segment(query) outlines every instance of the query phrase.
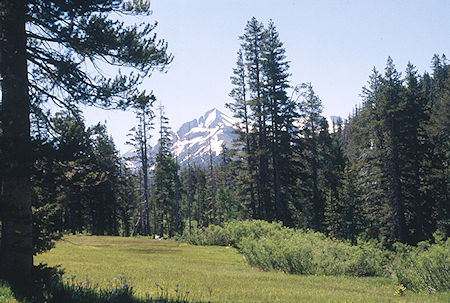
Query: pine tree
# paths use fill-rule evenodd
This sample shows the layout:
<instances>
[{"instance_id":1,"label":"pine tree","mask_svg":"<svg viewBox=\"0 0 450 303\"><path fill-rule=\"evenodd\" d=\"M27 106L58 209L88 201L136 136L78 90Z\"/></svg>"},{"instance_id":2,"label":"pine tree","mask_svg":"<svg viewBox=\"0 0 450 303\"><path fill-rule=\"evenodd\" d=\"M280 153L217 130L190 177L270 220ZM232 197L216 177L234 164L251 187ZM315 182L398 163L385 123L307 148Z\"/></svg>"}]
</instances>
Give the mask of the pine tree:
<instances>
[{"instance_id":1,"label":"pine tree","mask_svg":"<svg viewBox=\"0 0 450 303\"><path fill-rule=\"evenodd\" d=\"M401 154L404 160L401 177L404 185L404 193L405 205L410 218L407 222L408 229L414 232L410 235L410 242L414 244L425 239L424 229L423 192L422 193L423 184L421 179L422 167L425 155L427 141L424 126L429 117L426 114L426 99L421 89L420 82L416 69L410 62L406 68L405 89L400 108L402 112L401 131L399 142L403 151Z\"/></svg>"},{"instance_id":2,"label":"pine tree","mask_svg":"<svg viewBox=\"0 0 450 303\"><path fill-rule=\"evenodd\" d=\"M429 239L437 226L440 214L445 214L446 207L440 202L446 200L445 162L437 159L434 148L443 145L436 144L432 138L433 121L431 113L438 99L436 89L445 87L444 82L439 80L435 82L427 73L421 79L412 64L408 64L405 77L403 81L389 57L383 77L375 70L370 79L368 88L363 89L363 105L350 119L343 131L346 155L350 161L350 168L357 173L357 181L364 207L364 223L367 235L372 237L385 236L389 242L400 241L414 244L424 239ZM441 70L435 74L444 76L445 72ZM449 121L447 116L441 121ZM441 176L434 180L435 175Z\"/></svg>"},{"instance_id":3,"label":"pine tree","mask_svg":"<svg viewBox=\"0 0 450 303\"><path fill-rule=\"evenodd\" d=\"M356 115L352 116L344 129L345 136L348 140L345 144L346 155L350 161L350 167L358 176L357 181L358 187L361 191L362 198L364 202L364 216L366 220L365 233L371 237L377 237L383 234L387 235L387 231L392 229L389 211L389 208L385 205L386 197L386 193L382 186L383 184L383 176L382 172L383 158L380 154L384 143L382 129L380 125L381 116L376 111L377 102L381 89L381 74L374 68L368 82L368 86L363 88L362 96L363 100L362 110Z\"/></svg>"},{"instance_id":4,"label":"pine tree","mask_svg":"<svg viewBox=\"0 0 450 303\"><path fill-rule=\"evenodd\" d=\"M427 162L424 167L427 173L425 177L425 186L426 204L432 208L428 210L428 218L427 229L428 234L432 233L437 228L444 234L449 234L450 224L448 218L448 214L449 162L450 132L449 117L450 108L449 104L450 88L450 66L444 55L440 57L436 55L432 59L433 70L428 97L429 111L429 122L425 127L426 133L429 140L429 149L427 153Z\"/></svg>"},{"instance_id":5,"label":"pine tree","mask_svg":"<svg viewBox=\"0 0 450 303\"><path fill-rule=\"evenodd\" d=\"M119 226L121 233L121 235L127 237L133 235L132 231L133 223L134 216L138 207L139 202L138 189L140 181L140 177L139 179L134 172L123 163L120 163L120 178L117 185L118 213Z\"/></svg>"},{"instance_id":6,"label":"pine tree","mask_svg":"<svg viewBox=\"0 0 450 303\"><path fill-rule=\"evenodd\" d=\"M82 68L89 65L96 66L101 62L127 66L139 71L142 76L148 76L153 69L163 69L171 60L171 56L166 53L167 45L152 35L155 24L124 27L123 22L111 20L111 13L122 12L132 14L151 14L148 1L131 2L119 1L84 1L73 3L46 1L5 0L0 2L1 61L2 93L2 179L4 196L2 198L2 239L0 249L0 272L2 277L14 285L29 284L33 262L32 249L31 191L30 176L31 165L30 130L30 107L36 115L43 115L40 105L46 102L53 102L72 111L78 103L106 107L114 106L123 108L133 103L137 94L136 87L141 81L137 75L120 75L113 79L95 73L95 68L87 71Z\"/></svg>"},{"instance_id":7,"label":"pine tree","mask_svg":"<svg viewBox=\"0 0 450 303\"><path fill-rule=\"evenodd\" d=\"M243 146L241 156L247 170L241 170L238 179L242 186L242 195L247 196L248 208L253 218L263 218L269 220L280 220L289 225L289 204L290 190L293 186L291 165L292 157L292 145L295 132L293 121L297 118L294 102L287 95L286 91L289 87L288 74L289 65L285 56L285 51L274 23L270 20L267 30L256 18L252 18L246 25L244 35L240 37L242 49L238 53L237 67L233 70L232 83L235 86L230 95L236 101L227 105L239 120L239 136L237 140Z\"/></svg>"},{"instance_id":8,"label":"pine tree","mask_svg":"<svg viewBox=\"0 0 450 303\"><path fill-rule=\"evenodd\" d=\"M236 66L233 70L234 75L230 77L234 87L229 95L234 99L234 103L227 103L226 106L233 112L233 116L238 119L237 128L238 136L237 141L242 143L246 147L241 150L240 158L242 158L245 164L244 169L240 169L239 179L242 180L240 187L239 185L240 194L243 198L243 204L248 204L247 207L251 212L253 217L257 217L258 211L257 212L256 190L255 185L257 182L255 159L255 155L253 151L254 145L254 135L250 130L250 110L247 98L247 91L246 87L248 81L245 70L245 65L242 50L239 50Z\"/></svg>"},{"instance_id":9,"label":"pine tree","mask_svg":"<svg viewBox=\"0 0 450 303\"><path fill-rule=\"evenodd\" d=\"M154 220L159 222L159 233L160 237L164 237L164 231L167 230L169 236L174 236L178 227L177 226L178 210L176 189L179 183L178 176L178 166L170 150L171 146L170 129L168 126L168 118L164 116L163 107L160 105L158 152L155 159L155 167L153 179L154 187L154 194L157 218Z\"/></svg>"},{"instance_id":10,"label":"pine tree","mask_svg":"<svg viewBox=\"0 0 450 303\"><path fill-rule=\"evenodd\" d=\"M406 242L408 237L405 214L404 190L401 177L403 163L402 152L403 151L399 141L401 132L401 118L400 103L402 98L403 90L402 81L399 74L396 70L392 59L389 57L386 64L385 73L381 80L381 90L378 96L375 110L380 118L379 124L383 135L383 144L379 149L381 158L378 160L383 162L382 171L384 189L387 195L386 206L391 208L391 217L394 223L394 228L392 232L391 239L395 239L401 242Z\"/></svg>"},{"instance_id":11,"label":"pine tree","mask_svg":"<svg viewBox=\"0 0 450 303\"><path fill-rule=\"evenodd\" d=\"M140 163L142 174L142 183L144 199L145 227L145 235L151 236L152 234L150 220L150 215L151 207L149 199L150 194L149 191L149 168L151 164L151 157L150 153L151 149L149 143L151 137L150 132L153 128L152 120L154 116L152 109L153 103L155 100L155 96L146 96L145 94L141 94L135 101L134 107L136 112L136 117L138 120L138 126L131 129L131 133L128 135L132 138L127 144L134 146L138 154L136 158Z\"/></svg>"},{"instance_id":12,"label":"pine tree","mask_svg":"<svg viewBox=\"0 0 450 303\"><path fill-rule=\"evenodd\" d=\"M255 165L257 169L258 176L257 181L257 218L267 218L267 212L271 210L270 191L270 186L268 161L269 149L267 135L267 131L268 101L264 93L263 62L262 56L265 38L265 32L263 24L253 17L246 25L244 34L240 38L246 64L248 89L250 98L249 103L252 112L251 119L253 120L252 127L255 133L255 146L253 149L255 156Z\"/></svg>"},{"instance_id":13,"label":"pine tree","mask_svg":"<svg viewBox=\"0 0 450 303\"><path fill-rule=\"evenodd\" d=\"M94 128L92 144L93 164L91 168L95 173L95 185L92 189L91 207L88 208L94 212L91 221L93 234L102 235L119 235L118 208L118 197L117 186L120 180L120 162L118 152L111 137L108 136L105 125L98 125Z\"/></svg>"},{"instance_id":14,"label":"pine tree","mask_svg":"<svg viewBox=\"0 0 450 303\"><path fill-rule=\"evenodd\" d=\"M33 262L32 223L30 174L32 158L30 144L30 131L28 85L25 22L26 6L24 1L1 1L0 6L0 30L1 35L0 74L2 78L2 100L1 104L2 120L2 148L1 152L2 158L2 193L1 204L2 240L0 244L0 277L14 285L29 284L31 275L31 269Z\"/></svg>"},{"instance_id":15,"label":"pine tree","mask_svg":"<svg viewBox=\"0 0 450 303\"><path fill-rule=\"evenodd\" d=\"M270 143L273 177L275 207L275 214L267 214L267 219L274 219L282 221L286 223L289 221L288 216L288 204L286 190L288 178L283 174L288 171L289 163L290 148L292 141L290 137L292 133L293 108L285 90L290 87L288 81L289 74L287 71L289 67L285 54L285 50L282 43L279 39L279 35L273 21L269 21L269 25L265 33L265 37L263 49L263 71L265 82L264 90L268 100L270 113L269 115L271 124L270 129Z\"/></svg>"},{"instance_id":16,"label":"pine tree","mask_svg":"<svg viewBox=\"0 0 450 303\"><path fill-rule=\"evenodd\" d=\"M303 98L299 105L299 110L302 117L302 126L300 130L300 137L297 142L296 148L301 174L298 179L299 185L301 204L297 207L301 208L303 224L307 227L319 231L323 231L325 204L325 197L320 182L321 177L319 153L320 151L319 140L319 136L323 130L327 132L321 124L324 118L321 116L322 110L322 104L320 99L314 91L310 83L305 83L300 87L304 90L301 94Z\"/></svg>"},{"instance_id":17,"label":"pine tree","mask_svg":"<svg viewBox=\"0 0 450 303\"><path fill-rule=\"evenodd\" d=\"M211 194L210 198L209 199L209 208L208 212L210 213L210 223L215 224L216 224L216 212L217 208L216 201L217 188L215 172L214 169L213 158L211 142L211 132L208 139L209 151L209 190Z\"/></svg>"}]
</instances>

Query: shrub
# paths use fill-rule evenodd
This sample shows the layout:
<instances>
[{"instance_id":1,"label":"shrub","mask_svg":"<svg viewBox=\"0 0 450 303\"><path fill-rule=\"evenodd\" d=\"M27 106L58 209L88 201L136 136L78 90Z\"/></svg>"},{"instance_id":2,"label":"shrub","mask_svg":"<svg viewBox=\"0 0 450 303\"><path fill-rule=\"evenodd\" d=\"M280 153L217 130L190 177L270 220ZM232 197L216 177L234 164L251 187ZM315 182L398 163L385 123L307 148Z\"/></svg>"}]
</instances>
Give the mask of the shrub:
<instances>
[{"instance_id":1,"label":"shrub","mask_svg":"<svg viewBox=\"0 0 450 303\"><path fill-rule=\"evenodd\" d=\"M191 228L190 231L186 223L183 233L179 240L195 245L213 245L224 246L231 245L239 248L239 243L269 235L275 236L276 233L283 230L288 233L291 230L282 226L281 223L271 223L260 220L255 220L251 221L230 221L223 227L215 225L209 225L208 227L198 228ZM191 225L195 226L197 222L193 221Z\"/></svg>"},{"instance_id":2,"label":"shrub","mask_svg":"<svg viewBox=\"0 0 450 303\"><path fill-rule=\"evenodd\" d=\"M373 243L361 242L356 246L352 246L348 243L328 238L323 234L316 232L299 230L283 227L281 223L271 223L260 220L250 221L232 221L225 224L224 228L212 225L202 229L193 228L190 233L187 228L180 240L196 245L231 245L238 248L244 255L249 264L265 270L280 270L287 273L300 274L370 276L386 275L385 266L388 260L386 254Z\"/></svg>"},{"instance_id":3,"label":"shrub","mask_svg":"<svg viewBox=\"0 0 450 303\"><path fill-rule=\"evenodd\" d=\"M16 300L12 291L8 284L6 282L0 281L0 302L7 303L18 303L18 301Z\"/></svg>"},{"instance_id":4,"label":"shrub","mask_svg":"<svg viewBox=\"0 0 450 303\"><path fill-rule=\"evenodd\" d=\"M434 291L446 291L450 290L450 242L448 238L446 241L437 241L437 243L432 245L427 242L420 242L417 247L413 247L398 243L395 244L396 255L393 261L393 272L398 284L404 285L408 289L412 290L416 292L423 291L433 292Z\"/></svg>"},{"instance_id":5,"label":"shrub","mask_svg":"<svg viewBox=\"0 0 450 303\"><path fill-rule=\"evenodd\" d=\"M186 227L182 236L178 239L184 242L195 245L206 245L213 246L211 245L223 246L227 246L228 242L225 230L221 227L216 225L211 225L204 228L191 228L191 231L189 231L189 227Z\"/></svg>"},{"instance_id":6,"label":"shrub","mask_svg":"<svg viewBox=\"0 0 450 303\"><path fill-rule=\"evenodd\" d=\"M383 275L385 272L384 268L387 261L387 256L373 245L368 243L363 243L358 246L352 246L347 243L330 239L320 233L308 231L307 232L298 230L294 232L282 231L278 235L274 234L262 237L258 239L247 240L240 243L240 247L241 251L251 265L256 266L264 270L269 270L274 269L283 271L287 273L300 274L339 275L366 276Z\"/></svg>"},{"instance_id":7,"label":"shrub","mask_svg":"<svg viewBox=\"0 0 450 303\"><path fill-rule=\"evenodd\" d=\"M281 223L270 223L266 221L260 220L253 220L251 221L232 221L225 224L225 228L228 241L228 245L231 245L235 247L239 247L239 243L241 243L244 239L247 240L255 239L256 240L264 236L271 236L276 237L283 229L287 234L291 231L290 229L283 227Z\"/></svg>"},{"instance_id":8,"label":"shrub","mask_svg":"<svg viewBox=\"0 0 450 303\"><path fill-rule=\"evenodd\" d=\"M367 276L387 276L393 274L400 286L415 291L450 291L450 242L436 239L436 244L422 242L416 247L396 243L394 252L381 249L376 241L358 241L358 245L353 246L349 243L329 238L318 232L299 230L284 227L279 223L270 223L260 220L251 221L232 221L221 227L212 225L204 229L193 229L191 233L185 231L182 240L197 245L232 245L241 251L249 264L264 270L279 270L287 273L298 274Z\"/></svg>"}]
</instances>

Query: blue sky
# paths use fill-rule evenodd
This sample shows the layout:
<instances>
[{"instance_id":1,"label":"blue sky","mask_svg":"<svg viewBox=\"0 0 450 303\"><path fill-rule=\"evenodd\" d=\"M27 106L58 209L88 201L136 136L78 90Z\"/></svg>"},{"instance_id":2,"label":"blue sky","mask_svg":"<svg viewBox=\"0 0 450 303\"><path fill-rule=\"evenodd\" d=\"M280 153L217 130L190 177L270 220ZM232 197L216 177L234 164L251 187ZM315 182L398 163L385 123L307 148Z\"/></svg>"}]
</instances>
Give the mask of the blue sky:
<instances>
[{"instance_id":1,"label":"blue sky","mask_svg":"<svg viewBox=\"0 0 450 303\"><path fill-rule=\"evenodd\" d=\"M157 34L168 42L170 50L175 58L166 74L155 73L143 82L143 89L152 90L165 107L172 128L177 129L182 123L197 117L214 107L228 114L224 104L231 101L228 94L232 87L229 78L235 65L236 53L240 44L238 38L243 32L247 21L253 16L266 24L270 18L274 21L286 50L286 57L290 61L291 85L310 81L324 104L324 116L337 115L345 117L360 100L359 94L373 67L383 70L387 57L391 56L399 71L403 71L410 60L421 73L429 69L432 54L445 54L450 58L450 0L420 0L362 1L352 0L332 1L310 0L306 1L282 0L152 0L153 15L136 21L158 21ZM124 143L129 129L136 123L133 113L89 109L85 111L88 124L107 121L108 131L112 136L122 153L129 149Z\"/></svg>"}]
</instances>

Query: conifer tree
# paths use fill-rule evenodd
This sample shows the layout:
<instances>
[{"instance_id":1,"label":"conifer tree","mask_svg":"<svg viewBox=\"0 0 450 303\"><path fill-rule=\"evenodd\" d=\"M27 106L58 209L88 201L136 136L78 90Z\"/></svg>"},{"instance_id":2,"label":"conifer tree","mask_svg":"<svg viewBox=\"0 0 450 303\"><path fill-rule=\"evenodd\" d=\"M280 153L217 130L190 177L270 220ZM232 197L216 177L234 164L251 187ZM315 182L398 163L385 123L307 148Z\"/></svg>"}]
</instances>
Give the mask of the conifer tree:
<instances>
[{"instance_id":1,"label":"conifer tree","mask_svg":"<svg viewBox=\"0 0 450 303\"><path fill-rule=\"evenodd\" d=\"M257 183L254 148L254 134L250 130L250 110L247 98L247 81L248 81L245 70L245 65L242 51L241 48L238 52L238 56L236 66L233 70L233 76L231 76L231 82L234 86L233 90L230 92L230 96L234 99L234 103L227 103L226 105L233 113L238 120L237 126L238 136L237 140L245 145L245 149L242 149L241 157L245 164L245 170L241 170L241 174L240 177L243 181L239 187L241 196L244 197L244 201L248 199L248 205L253 217L257 217L257 205L255 187Z\"/></svg>"},{"instance_id":2,"label":"conifer tree","mask_svg":"<svg viewBox=\"0 0 450 303\"><path fill-rule=\"evenodd\" d=\"M217 188L216 179L214 168L212 151L211 140L211 133L209 133L208 143L209 145L209 187L211 195L209 199L209 208L208 212L210 213L210 223L215 224L216 224L216 212L217 208L216 201Z\"/></svg>"},{"instance_id":3,"label":"conifer tree","mask_svg":"<svg viewBox=\"0 0 450 303\"><path fill-rule=\"evenodd\" d=\"M448 218L448 203L449 199L448 195L449 181L449 162L450 130L449 119L450 105L449 101L450 91L450 66L444 54L440 56L436 55L432 59L433 70L428 97L429 111L429 122L425 127L426 133L429 140L429 151L427 155L425 183L426 188L425 192L427 205L432 207L427 210L428 216L427 229L428 234L432 233L437 227L443 234L448 234L450 229L450 224Z\"/></svg>"},{"instance_id":4,"label":"conifer tree","mask_svg":"<svg viewBox=\"0 0 450 303\"><path fill-rule=\"evenodd\" d=\"M381 125L384 137L385 148L383 148L383 152L385 159L383 168L385 176L386 188L393 212L394 226L394 233L393 238L397 239L401 242L406 242L408 237L406 225L403 186L401 179L402 161L401 153L402 149L399 142L402 124L400 124L401 114L399 111L399 104L403 91L402 81L399 74L396 70L392 60L389 56L385 70L385 74L382 80L382 87L378 104L377 105L377 110L381 118Z\"/></svg>"},{"instance_id":5,"label":"conifer tree","mask_svg":"<svg viewBox=\"0 0 450 303\"><path fill-rule=\"evenodd\" d=\"M414 66L410 62L406 68L405 85L405 89L400 108L402 112L401 131L399 142L402 147L402 151L401 155L404 160L401 177L404 185L404 195L406 211L410 218L407 222L408 230L412 231L409 242L414 243L425 240L424 227L424 217L423 204L424 198L422 190L423 186L421 175L422 167L425 156L427 140L424 126L429 117L426 113L426 100L421 88L420 79Z\"/></svg>"},{"instance_id":6,"label":"conifer tree","mask_svg":"<svg viewBox=\"0 0 450 303\"><path fill-rule=\"evenodd\" d=\"M150 153L151 149L149 143L151 137L150 132L153 128L152 120L154 116L152 109L153 103L155 100L155 96L146 96L145 94L141 94L136 100L134 106L136 113L136 117L138 120L138 126L131 129L130 138L128 144L134 146L137 152L135 159L139 161L142 172L142 182L144 201L145 231L146 235L151 236L152 234L150 220L150 214L151 208L149 197L150 197L149 188L149 168L151 164L151 157Z\"/></svg>"},{"instance_id":7,"label":"conifer tree","mask_svg":"<svg viewBox=\"0 0 450 303\"><path fill-rule=\"evenodd\" d=\"M226 222L234 219L243 218L244 214L245 203L241 202L242 198L241 196L240 187L249 188L238 181L239 177L237 176L242 173L240 169L241 161L232 159L237 157L236 151L232 149L227 148L225 144L222 144L222 150L220 156L221 160L215 168L215 174L217 187L216 200L216 213L217 221L220 223ZM247 217L250 217L253 212L246 210L245 213Z\"/></svg>"},{"instance_id":8,"label":"conifer tree","mask_svg":"<svg viewBox=\"0 0 450 303\"><path fill-rule=\"evenodd\" d=\"M400 75L396 70L391 58L388 58L385 74L381 76L375 69L370 78L369 87L363 89L363 106L350 119L343 131L345 150L350 162L351 170L357 172L357 183L363 204L365 233L372 237L385 236L389 242L400 241L414 244L424 239L429 239L441 222L440 229L446 233L446 219L440 215L446 213L446 208L442 202L446 200L447 189L446 172L447 166L444 153L435 152L444 146L441 142L433 140L433 130L438 124L433 121L433 109L438 103L439 88L445 90L445 81L439 80L434 81L434 77L445 77L445 72L441 69L431 77L426 73L420 78L413 65L408 63L405 79L401 79ZM445 114L445 107L441 107L437 112ZM440 121L448 124L448 116ZM437 57L434 57L435 66L439 66Z\"/></svg>"},{"instance_id":9,"label":"conifer tree","mask_svg":"<svg viewBox=\"0 0 450 303\"><path fill-rule=\"evenodd\" d=\"M301 86L303 90L302 95L303 99L299 104L299 110L303 120L303 125L300 130L300 137L296 147L299 160L301 174L298 179L299 185L301 203L300 208L302 212L302 217L305 227L311 228L318 231L323 231L325 205L324 194L320 182L321 177L319 153L320 153L319 136L323 131L328 131L322 124L323 117L321 116L322 110L322 104L320 99L314 91L310 83L306 83Z\"/></svg>"},{"instance_id":10,"label":"conifer tree","mask_svg":"<svg viewBox=\"0 0 450 303\"><path fill-rule=\"evenodd\" d=\"M43 115L41 104L48 102L53 102L70 110L81 104L123 108L133 103L139 93L135 90L142 79L135 74L124 75L119 72L117 77L111 79L104 75L95 73L96 69L85 70L86 66L97 66L101 62L130 67L138 71L141 76L148 76L154 69L163 69L171 60L171 56L167 54L167 45L153 34L156 24L144 24L126 27L123 22L112 19L112 13L122 12L126 14L151 14L149 1L84 1L70 2L31 0L5 0L0 2L1 63L0 72L2 79L2 174L3 190L1 219L2 223L2 239L0 247L0 272L2 277L14 285L27 284L30 280L33 262L32 251L31 189L30 176L32 154L30 147L30 108L35 115Z\"/></svg>"},{"instance_id":11,"label":"conifer tree","mask_svg":"<svg viewBox=\"0 0 450 303\"><path fill-rule=\"evenodd\" d=\"M171 146L170 131L168 124L168 119L164 114L163 107L160 105L158 152L155 159L155 167L153 179L155 204L157 207L155 222L159 221L159 233L160 237L164 237L164 232L166 229L169 236L174 236L177 229L177 222L178 212L176 190L178 182L178 169L177 164L170 150Z\"/></svg>"},{"instance_id":12,"label":"conifer tree","mask_svg":"<svg viewBox=\"0 0 450 303\"><path fill-rule=\"evenodd\" d=\"M292 122L295 117L294 106L288 97L286 91L290 86L288 80L289 75L288 71L289 65L286 60L285 51L283 44L279 39L279 35L274 23L270 20L267 28L265 32L265 38L263 48L263 72L265 81L264 86L265 93L268 103L270 126L270 149L272 164L274 196L274 207L275 213L267 216L268 219L274 219L288 223L288 207L287 190L289 179L286 174L289 170L289 166L291 152L290 150L293 140L293 126Z\"/></svg>"},{"instance_id":13,"label":"conifer tree","mask_svg":"<svg viewBox=\"0 0 450 303\"><path fill-rule=\"evenodd\" d=\"M254 152L255 156L255 164L257 168L258 175L257 182L257 218L267 218L267 211L270 211L271 206L270 195L270 186L268 161L269 149L267 135L267 130L268 102L264 95L263 61L262 57L265 40L265 32L263 24L254 17L246 25L244 33L240 38L242 42L241 46L243 50L248 78L249 104L252 111L251 119L253 120L252 125L256 136Z\"/></svg>"},{"instance_id":14,"label":"conifer tree","mask_svg":"<svg viewBox=\"0 0 450 303\"><path fill-rule=\"evenodd\" d=\"M227 105L239 120L240 133L238 140L244 146L242 155L247 171L241 170L238 180L242 182L243 195L247 196L248 208L251 212L251 217L272 220L280 220L288 224L289 218L289 188L294 185L290 164L292 156L291 148L295 131L293 121L297 118L294 101L287 97L286 91L289 87L288 74L289 65L285 56L285 51L274 23L270 20L267 29L256 18L252 18L247 24L244 33L240 38L242 50L238 52L237 67L233 70L232 83L235 87L230 94L236 101Z\"/></svg>"}]
</instances>

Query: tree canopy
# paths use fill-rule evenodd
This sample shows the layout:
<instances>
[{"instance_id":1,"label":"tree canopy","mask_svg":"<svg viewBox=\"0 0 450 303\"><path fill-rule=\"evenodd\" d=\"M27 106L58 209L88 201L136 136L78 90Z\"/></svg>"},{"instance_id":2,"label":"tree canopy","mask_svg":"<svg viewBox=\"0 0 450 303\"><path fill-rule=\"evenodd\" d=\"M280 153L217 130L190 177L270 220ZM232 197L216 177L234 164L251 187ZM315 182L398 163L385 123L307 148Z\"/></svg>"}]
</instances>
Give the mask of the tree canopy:
<instances>
[{"instance_id":1,"label":"tree canopy","mask_svg":"<svg viewBox=\"0 0 450 303\"><path fill-rule=\"evenodd\" d=\"M163 71L172 60L172 56L167 52L167 43L155 35L156 22L129 23L128 15L151 15L150 2L142 0L74 1L8 0L0 2L0 54L2 86L1 119L2 123L1 154L3 195L2 200L2 237L0 249L0 272L4 278L14 284L25 284L29 281L32 264L31 189L30 177L34 153L31 148L30 113L40 126L46 125L50 134L56 130L51 125L48 108L50 103L74 113L80 104L109 108L126 108L134 105L137 99L150 98L152 94L139 90L139 83L154 71ZM106 65L116 67L116 71L111 75L105 72Z\"/></svg>"}]
</instances>

